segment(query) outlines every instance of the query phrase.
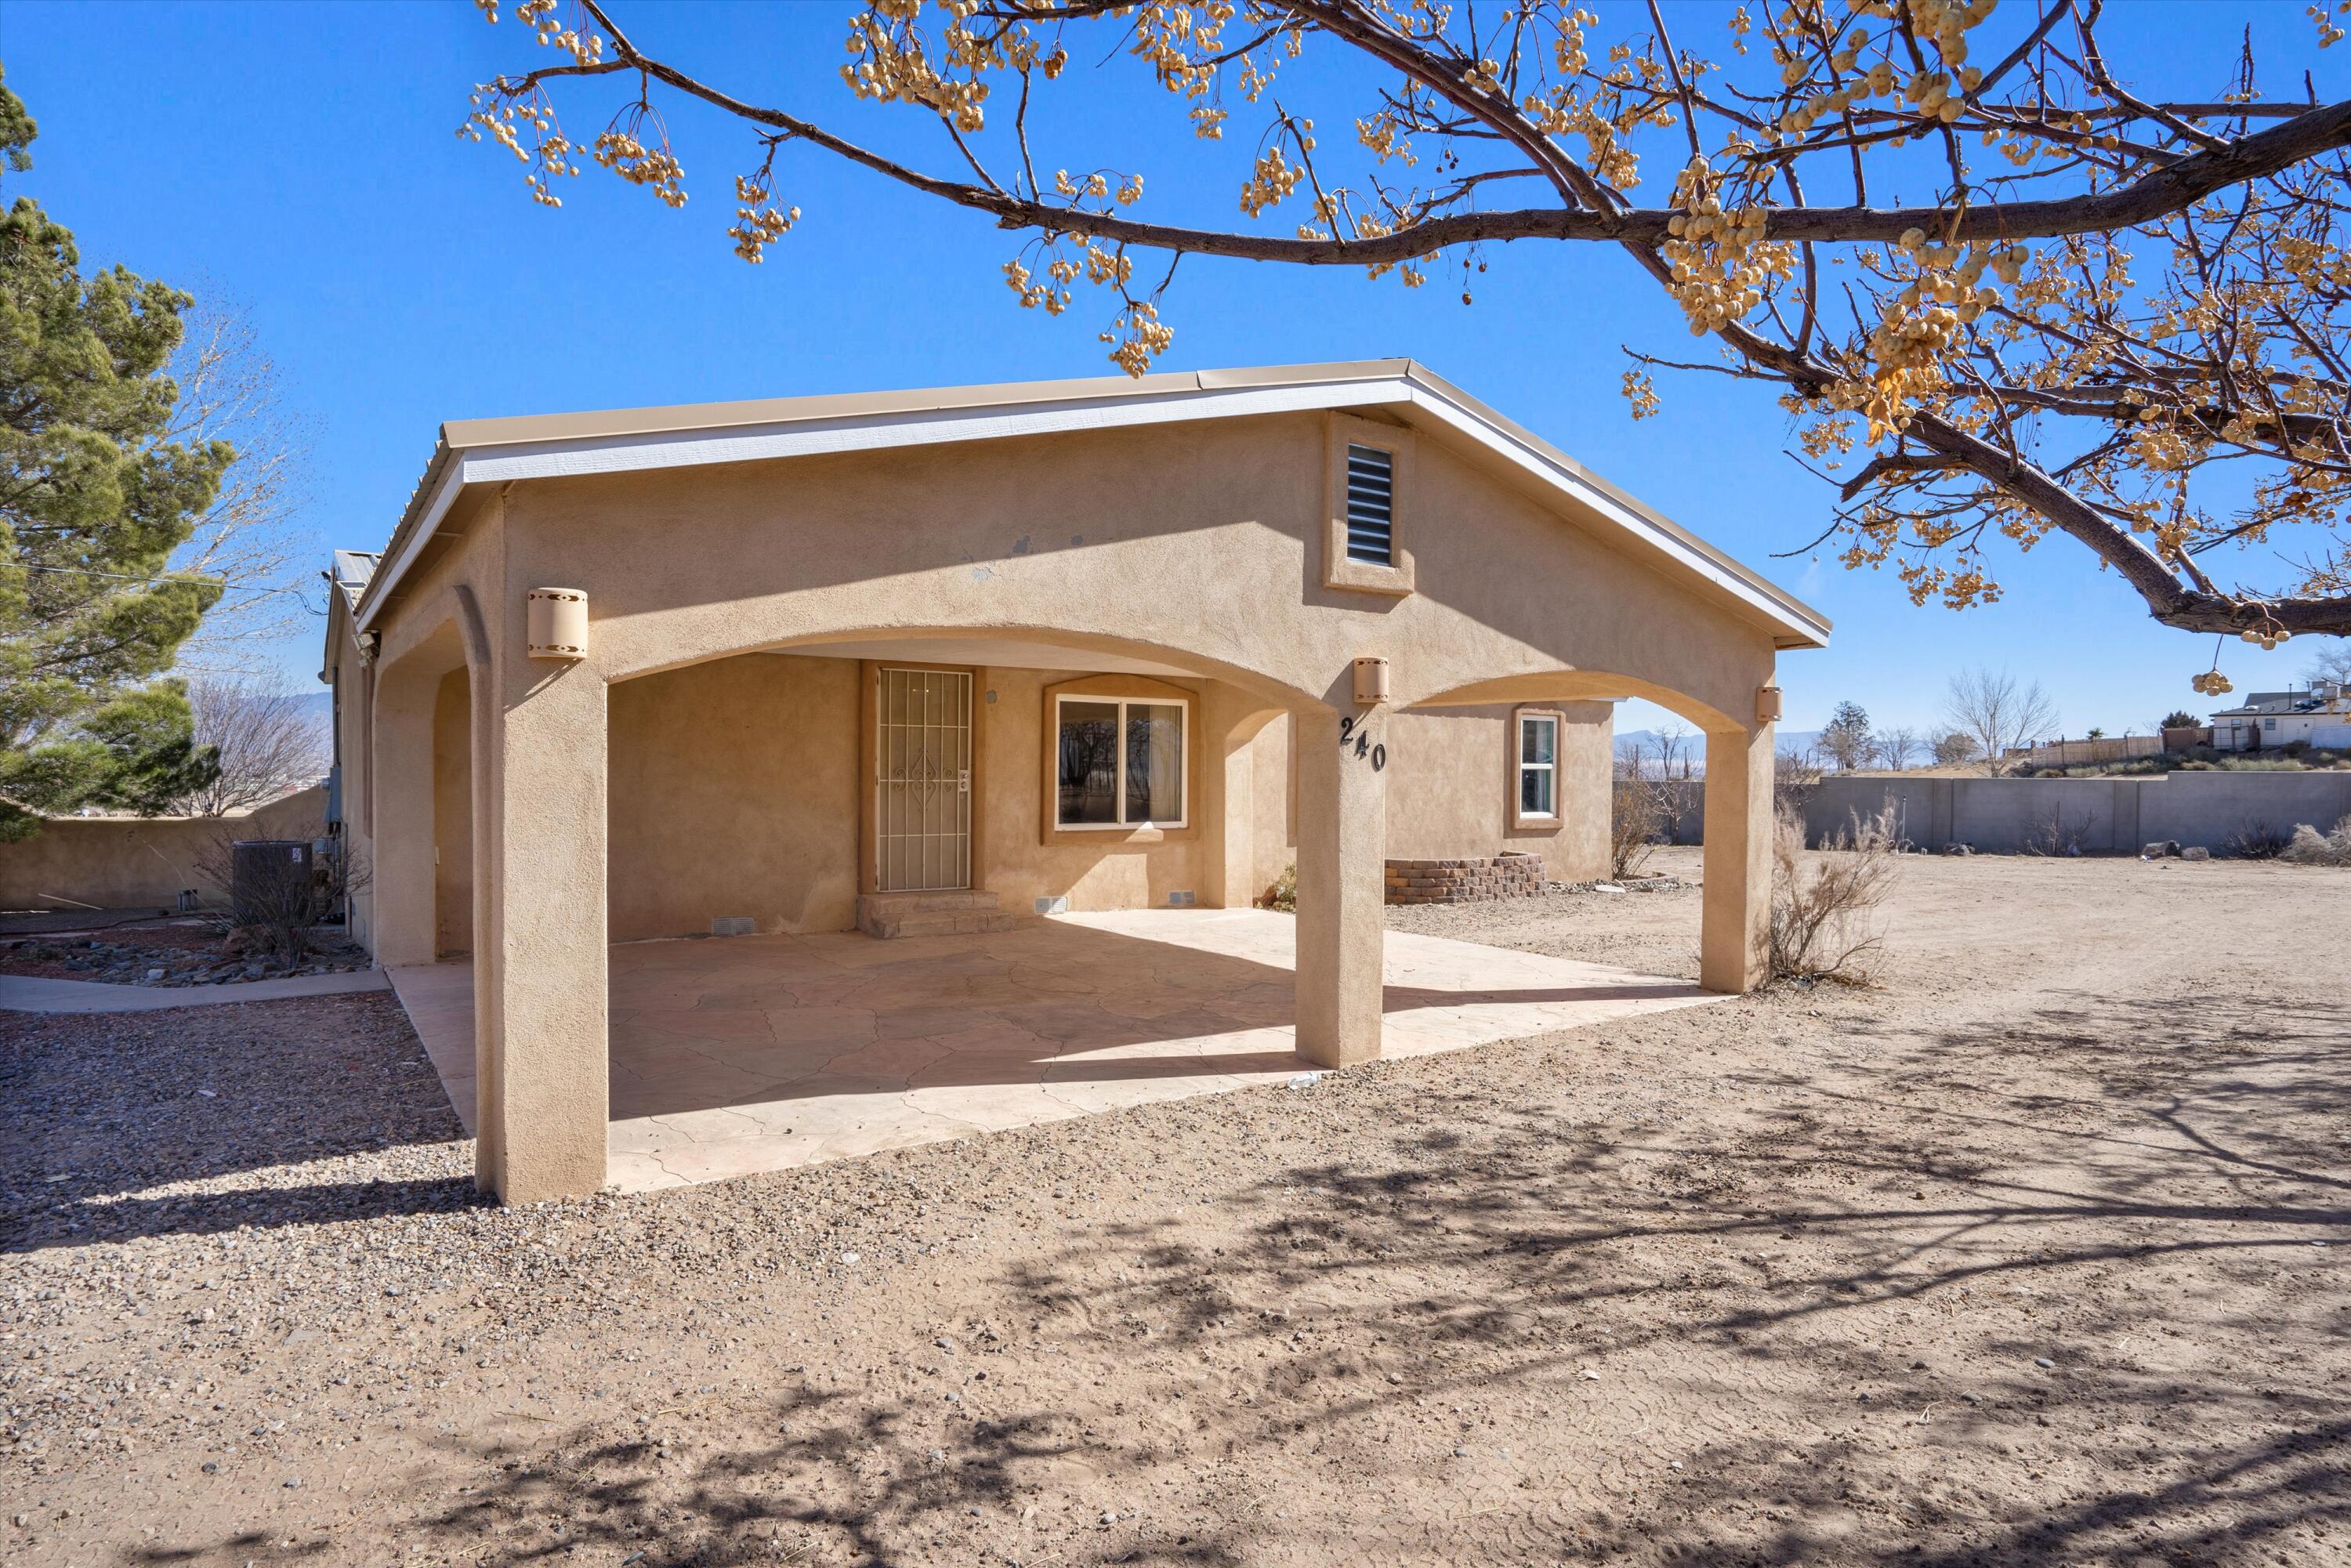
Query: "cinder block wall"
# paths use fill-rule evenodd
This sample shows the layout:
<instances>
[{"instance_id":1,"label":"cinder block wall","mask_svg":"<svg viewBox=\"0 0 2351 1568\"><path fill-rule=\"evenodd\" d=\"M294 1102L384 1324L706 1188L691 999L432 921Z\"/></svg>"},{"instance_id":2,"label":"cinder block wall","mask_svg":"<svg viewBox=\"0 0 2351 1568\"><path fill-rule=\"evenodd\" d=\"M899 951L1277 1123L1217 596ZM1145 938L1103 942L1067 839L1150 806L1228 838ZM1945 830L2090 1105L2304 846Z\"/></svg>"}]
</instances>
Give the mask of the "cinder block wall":
<instances>
[{"instance_id":1,"label":"cinder block wall","mask_svg":"<svg viewBox=\"0 0 2351 1568\"><path fill-rule=\"evenodd\" d=\"M2017 853L2043 842L2077 842L2085 853L2136 853L2147 842L2166 841L2221 851L2240 833L2265 830L2285 837L2300 822L2326 830L2351 812L2351 772L2276 772L2185 771L2165 775L2098 779L2013 779L1887 776L1825 779L1809 794L1804 808L1807 838L1815 844L1850 826L1855 813L1868 817L1891 805L1897 833L1928 851L1963 841L1981 852ZM1702 781L1667 784L1677 842L1702 841Z\"/></svg>"}]
</instances>

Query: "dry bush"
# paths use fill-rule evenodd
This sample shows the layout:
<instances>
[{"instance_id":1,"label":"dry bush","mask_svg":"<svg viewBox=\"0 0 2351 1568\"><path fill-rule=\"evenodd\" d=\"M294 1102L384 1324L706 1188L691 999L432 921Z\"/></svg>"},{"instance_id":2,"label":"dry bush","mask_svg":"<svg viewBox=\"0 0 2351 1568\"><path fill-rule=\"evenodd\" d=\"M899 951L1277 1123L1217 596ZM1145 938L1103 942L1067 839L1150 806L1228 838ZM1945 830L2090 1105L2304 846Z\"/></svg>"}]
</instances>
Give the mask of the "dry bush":
<instances>
[{"instance_id":1,"label":"dry bush","mask_svg":"<svg viewBox=\"0 0 2351 1568\"><path fill-rule=\"evenodd\" d=\"M2222 852L2232 857L2262 860L2277 858L2288 846L2289 839L2263 819L2248 819L2225 838L2221 846Z\"/></svg>"},{"instance_id":2,"label":"dry bush","mask_svg":"<svg viewBox=\"0 0 2351 1568\"><path fill-rule=\"evenodd\" d=\"M1783 749L1776 752L1774 758L1774 801L1776 809L1802 808L1825 777L1816 749L1803 752Z\"/></svg>"},{"instance_id":3,"label":"dry bush","mask_svg":"<svg viewBox=\"0 0 2351 1568\"><path fill-rule=\"evenodd\" d=\"M2323 834L2310 824L2297 824L2290 841L2277 853L2277 858L2297 864L2336 866L2351 866L2351 815L2338 821L2331 831Z\"/></svg>"},{"instance_id":4,"label":"dry bush","mask_svg":"<svg viewBox=\"0 0 2351 1568\"><path fill-rule=\"evenodd\" d=\"M2078 825L2068 826L2060 809L2053 809L2049 817L2038 824L2023 841L2022 852L2029 855L2046 857L2076 857L2084 853L2084 841L2097 820L2095 812L2085 813Z\"/></svg>"},{"instance_id":5,"label":"dry bush","mask_svg":"<svg viewBox=\"0 0 2351 1568\"><path fill-rule=\"evenodd\" d=\"M1614 780L1611 841L1611 880L1620 880L1635 874L1652 854L1670 821L1671 809L1665 782L1635 774Z\"/></svg>"},{"instance_id":6,"label":"dry bush","mask_svg":"<svg viewBox=\"0 0 2351 1568\"><path fill-rule=\"evenodd\" d=\"M224 834L196 854L195 870L227 899L235 926L249 934L252 949L280 967L292 969L307 953L311 930L349 906L350 897L370 885L368 862L347 841L336 841L329 854L311 857L307 864L290 860L261 862L240 885L235 874L234 840Z\"/></svg>"},{"instance_id":7,"label":"dry bush","mask_svg":"<svg viewBox=\"0 0 2351 1568\"><path fill-rule=\"evenodd\" d=\"M1899 851L1892 807L1869 818L1853 812L1849 828L1832 833L1817 854L1806 852L1802 820L1793 810L1781 808L1775 821L1769 956L1771 980L1867 985L1866 963L1883 939L1872 918L1889 894L1897 871Z\"/></svg>"},{"instance_id":8,"label":"dry bush","mask_svg":"<svg viewBox=\"0 0 2351 1568\"><path fill-rule=\"evenodd\" d=\"M1295 914L1297 907L1297 869L1294 863L1286 867L1280 875L1258 900L1259 906L1273 911Z\"/></svg>"}]
</instances>

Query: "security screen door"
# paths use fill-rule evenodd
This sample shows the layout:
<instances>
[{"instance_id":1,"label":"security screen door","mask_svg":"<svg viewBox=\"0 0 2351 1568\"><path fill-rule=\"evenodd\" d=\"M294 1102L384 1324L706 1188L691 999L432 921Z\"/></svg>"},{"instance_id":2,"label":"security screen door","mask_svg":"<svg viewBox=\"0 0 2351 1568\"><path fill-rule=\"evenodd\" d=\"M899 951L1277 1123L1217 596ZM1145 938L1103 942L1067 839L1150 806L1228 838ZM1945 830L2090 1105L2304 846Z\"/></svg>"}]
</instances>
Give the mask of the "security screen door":
<instances>
[{"instance_id":1,"label":"security screen door","mask_svg":"<svg viewBox=\"0 0 2351 1568\"><path fill-rule=\"evenodd\" d=\"M971 768L971 673L884 667L879 673L876 736L876 888L882 892L961 890L970 886Z\"/></svg>"}]
</instances>

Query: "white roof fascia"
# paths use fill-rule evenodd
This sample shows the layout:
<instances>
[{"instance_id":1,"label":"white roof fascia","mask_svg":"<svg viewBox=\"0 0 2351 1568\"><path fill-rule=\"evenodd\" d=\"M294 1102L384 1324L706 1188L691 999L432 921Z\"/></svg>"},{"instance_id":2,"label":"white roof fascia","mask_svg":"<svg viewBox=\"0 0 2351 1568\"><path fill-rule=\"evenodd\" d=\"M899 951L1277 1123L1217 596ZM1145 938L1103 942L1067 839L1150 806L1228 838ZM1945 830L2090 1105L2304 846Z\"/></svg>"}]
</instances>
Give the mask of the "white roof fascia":
<instances>
[{"instance_id":1,"label":"white roof fascia","mask_svg":"<svg viewBox=\"0 0 2351 1568\"><path fill-rule=\"evenodd\" d=\"M1801 607L1761 591L1739 573L1725 570L1720 561L1625 504L1576 468L1570 467L1494 424L1478 410L1462 404L1425 385L1413 385L1413 404L1466 434L1552 490L1566 495L1607 520L1778 622L1824 646L1829 640L1830 627L1802 612Z\"/></svg>"},{"instance_id":2,"label":"white roof fascia","mask_svg":"<svg viewBox=\"0 0 2351 1568\"><path fill-rule=\"evenodd\" d=\"M464 454L459 452L450 463L417 528L413 530L395 559L381 559L361 592L354 631L368 632L381 614L393 589L437 532L438 527L466 485Z\"/></svg>"},{"instance_id":3,"label":"white roof fascia","mask_svg":"<svg viewBox=\"0 0 2351 1568\"><path fill-rule=\"evenodd\" d=\"M361 629L371 624L465 486L717 464L1124 427L1206 418L1403 402L1410 398L1402 376L1208 391L1186 389L1093 399L834 417L713 430L580 439L455 451L430 506L398 558L375 574Z\"/></svg>"},{"instance_id":4,"label":"white roof fascia","mask_svg":"<svg viewBox=\"0 0 2351 1568\"><path fill-rule=\"evenodd\" d=\"M1688 539L1625 504L1573 465L1561 461L1401 365L1394 371L1364 377L1238 386L1185 386L1096 397L851 414L719 428L584 437L454 450L428 507L396 557L380 565L362 596L358 630L370 628L465 486L961 442L1121 428L1210 418L1394 405L1409 405L1499 455L1525 474L1729 593L1809 643L1826 644L1829 629L1793 601L1776 597Z\"/></svg>"}]
</instances>

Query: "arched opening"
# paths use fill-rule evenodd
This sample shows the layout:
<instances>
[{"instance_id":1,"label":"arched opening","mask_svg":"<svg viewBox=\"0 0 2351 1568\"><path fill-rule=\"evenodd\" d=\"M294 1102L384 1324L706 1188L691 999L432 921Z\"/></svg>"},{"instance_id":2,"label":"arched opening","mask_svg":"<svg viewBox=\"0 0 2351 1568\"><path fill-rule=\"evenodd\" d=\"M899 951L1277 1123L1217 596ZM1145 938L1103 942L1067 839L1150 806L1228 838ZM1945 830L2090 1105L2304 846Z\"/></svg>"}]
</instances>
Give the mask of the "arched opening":
<instances>
[{"instance_id":1,"label":"arched opening","mask_svg":"<svg viewBox=\"0 0 2351 1568\"><path fill-rule=\"evenodd\" d=\"M444 950L471 947L473 865L473 715L464 640L455 621L444 622L378 670L375 679L366 822L371 856L369 928L377 962L388 967L432 964Z\"/></svg>"},{"instance_id":2,"label":"arched opening","mask_svg":"<svg viewBox=\"0 0 2351 1568\"><path fill-rule=\"evenodd\" d=\"M614 681L608 706L609 926L613 941L745 933L810 934L854 928L861 900L929 894L946 915L948 894L991 894L999 912L1246 904L1274 876L1288 837L1286 692L1270 681L1152 646L1046 632L892 629L861 635L834 634L666 665ZM1086 737L1116 729L1122 742L1099 746L1092 787L1061 776Z\"/></svg>"},{"instance_id":3,"label":"arched opening","mask_svg":"<svg viewBox=\"0 0 2351 1568\"><path fill-rule=\"evenodd\" d=\"M1642 697L1689 720L1705 735L1702 842L1701 977L1708 990L1742 993L1763 982L1771 890L1770 849L1772 820L1773 726L1751 709L1743 714L1641 677L1609 671L1562 669L1522 673L1460 686L1416 702L1415 709L1458 709L1482 705L1577 704L1596 705L1625 697ZM1578 814L1604 828L1614 804L1612 745L1588 747L1579 779L1560 779L1557 789L1579 801ZM1747 674L1725 672L1718 684L1726 691L1754 692Z\"/></svg>"}]
</instances>

